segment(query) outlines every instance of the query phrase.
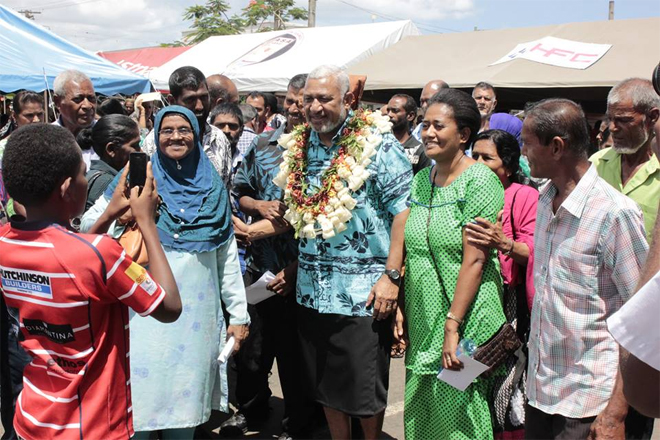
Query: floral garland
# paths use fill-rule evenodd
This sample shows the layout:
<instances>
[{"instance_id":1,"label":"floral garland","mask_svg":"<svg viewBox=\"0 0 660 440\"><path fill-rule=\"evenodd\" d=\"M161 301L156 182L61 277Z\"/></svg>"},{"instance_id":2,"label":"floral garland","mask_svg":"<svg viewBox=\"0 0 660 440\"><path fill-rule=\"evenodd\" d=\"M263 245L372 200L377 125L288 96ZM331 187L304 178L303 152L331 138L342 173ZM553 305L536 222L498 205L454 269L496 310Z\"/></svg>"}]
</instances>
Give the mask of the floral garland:
<instances>
[{"instance_id":1,"label":"floral garland","mask_svg":"<svg viewBox=\"0 0 660 440\"><path fill-rule=\"evenodd\" d=\"M392 124L388 118L380 113L366 110L358 110L347 122L337 143L339 147L327 169L322 174L320 187L309 195L307 179L307 150L311 129L309 124L302 124L295 127L291 133L281 135L277 142L285 149L279 173L273 181L276 185L284 190L284 202L288 207L284 217L294 228L296 237L301 237L312 239L321 234L324 239L328 239L347 229L346 223L352 218L352 211L358 202L351 195L359 190L371 174L367 168L381 143L383 134L391 131Z\"/></svg>"}]
</instances>

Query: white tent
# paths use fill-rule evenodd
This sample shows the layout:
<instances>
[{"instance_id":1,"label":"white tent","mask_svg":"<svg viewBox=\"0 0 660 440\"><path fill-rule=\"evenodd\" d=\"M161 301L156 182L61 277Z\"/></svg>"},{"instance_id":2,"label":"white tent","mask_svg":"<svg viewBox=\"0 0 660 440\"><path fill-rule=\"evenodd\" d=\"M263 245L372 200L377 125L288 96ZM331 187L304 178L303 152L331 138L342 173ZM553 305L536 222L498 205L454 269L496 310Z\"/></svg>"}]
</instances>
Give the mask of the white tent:
<instances>
[{"instance_id":1,"label":"white tent","mask_svg":"<svg viewBox=\"0 0 660 440\"><path fill-rule=\"evenodd\" d=\"M573 23L556 25L424 36L403 41L371 58L351 67L348 73L368 76L365 90L402 89L420 89L427 81L440 77L454 87L473 87L478 81L486 81L499 88L550 88L611 87L623 79L633 76L649 78L660 56L660 17L651 18ZM520 59L494 65L495 61L506 55L520 43L534 42L545 37L553 37L579 42L611 45L611 49L591 67L579 70ZM560 49L554 58L568 58L573 54Z\"/></svg>"},{"instance_id":2,"label":"white tent","mask_svg":"<svg viewBox=\"0 0 660 440\"><path fill-rule=\"evenodd\" d=\"M333 64L343 68L347 68L396 43L406 36L417 36L421 33L411 21L398 21L381 23L343 26L291 29L273 32L211 37L151 72L149 77L158 90L167 90L169 75L179 67L188 65L197 67L207 76L221 73L231 78L235 83L240 91L285 91L290 78L299 73L308 73L314 68L323 64Z\"/></svg>"}]
</instances>

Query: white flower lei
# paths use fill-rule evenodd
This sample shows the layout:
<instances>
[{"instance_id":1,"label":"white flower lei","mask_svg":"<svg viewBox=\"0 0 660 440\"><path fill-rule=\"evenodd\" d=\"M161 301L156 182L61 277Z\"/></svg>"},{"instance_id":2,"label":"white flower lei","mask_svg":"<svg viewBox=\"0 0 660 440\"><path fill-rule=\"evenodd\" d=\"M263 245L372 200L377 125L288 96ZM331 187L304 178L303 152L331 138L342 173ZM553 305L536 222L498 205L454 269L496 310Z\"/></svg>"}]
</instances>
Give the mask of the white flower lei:
<instances>
[{"instance_id":1,"label":"white flower lei","mask_svg":"<svg viewBox=\"0 0 660 440\"><path fill-rule=\"evenodd\" d=\"M311 130L307 124L298 125L291 133L281 135L277 142L285 149L279 173L273 180L276 185L284 190L284 202L288 208L284 217L293 227L297 236L315 240L320 233L324 239L328 239L347 229L346 223L352 218L352 211L358 202L351 196L360 189L371 174L367 169L371 161L382 141L382 135L391 131L390 119L379 112L358 110L342 129L344 133L338 142L340 148L333 159L330 166L321 173L324 177L319 191L309 197L306 193L307 147Z\"/></svg>"}]
</instances>

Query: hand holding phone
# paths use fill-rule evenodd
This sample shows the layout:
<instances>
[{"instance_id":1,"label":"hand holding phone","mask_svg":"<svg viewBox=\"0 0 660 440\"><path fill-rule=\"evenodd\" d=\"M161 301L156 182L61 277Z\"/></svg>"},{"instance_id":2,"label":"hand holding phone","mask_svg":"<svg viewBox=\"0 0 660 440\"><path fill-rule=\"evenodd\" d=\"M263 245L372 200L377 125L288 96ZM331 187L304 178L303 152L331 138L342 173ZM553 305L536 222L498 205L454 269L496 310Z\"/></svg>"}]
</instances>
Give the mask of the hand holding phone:
<instances>
[{"instance_id":1,"label":"hand holding phone","mask_svg":"<svg viewBox=\"0 0 660 440\"><path fill-rule=\"evenodd\" d=\"M126 185L129 172L128 167L125 167L120 176L117 186L114 191L111 199L105 211L110 220L113 221L125 214L129 208L129 194ZM107 232L107 230L103 230L99 232L101 233Z\"/></svg>"}]
</instances>

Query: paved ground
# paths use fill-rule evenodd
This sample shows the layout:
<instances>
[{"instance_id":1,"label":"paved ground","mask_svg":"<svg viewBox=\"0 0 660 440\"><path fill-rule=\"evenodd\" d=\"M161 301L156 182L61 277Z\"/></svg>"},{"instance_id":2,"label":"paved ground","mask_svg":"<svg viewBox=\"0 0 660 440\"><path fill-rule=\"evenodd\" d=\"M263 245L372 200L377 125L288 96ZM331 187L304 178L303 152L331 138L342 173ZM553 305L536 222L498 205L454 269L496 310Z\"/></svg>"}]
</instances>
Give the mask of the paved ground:
<instances>
[{"instance_id":1,"label":"paved ground","mask_svg":"<svg viewBox=\"0 0 660 440\"><path fill-rule=\"evenodd\" d=\"M393 359L391 363L390 374L389 402L385 417L382 439L404 439L403 430L403 404L405 371L403 359ZM253 427L243 438L250 439L275 439L281 432L280 422L283 412L283 405L282 394L276 369L275 367L270 377L270 383L273 394L270 401L272 411L269 418L260 426ZM219 426L228 416L221 413L215 413L205 428L207 439L221 439L219 433ZM320 430L315 433L314 439L325 439L330 437L327 430Z\"/></svg>"},{"instance_id":2,"label":"paved ground","mask_svg":"<svg viewBox=\"0 0 660 440\"><path fill-rule=\"evenodd\" d=\"M388 406L385 417L382 439L395 439L404 440L403 421L403 410L405 375L405 369L403 359L392 359L390 370L390 382L388 398ZM259 431L255 430L248 433L244 438L253 439L274 439L281 431L279 423L283 410L282 394L277 374L274 368L270 381L272 392L271 403L272 412L270 417L263 426L259 427ZM214 430L208 438L213 439L221 439L217 428L222 421L226 419L226 415L216 420L212 419L209 427ZM660 418L655 423L654 431L651 440L660 440ZM314 439L330 439L328 430L315 433Z\"/></svg>"},{"instance_id":3,"label":"paved ground","mask_svg":"<svg viewBox=\"0 0 660 440\"><path fill-rule=\"evenodd\" d=\"M404 439L403 430L403 398L404 392L405 370L402 359L393 359L391 363L390 376L389 402L385 418L382 439ZM282 394L277 373L274 369L270 379L271 388L274 393L270 400L272 411L270 417L260 426L254 427L243 439L270 439L277 438L281 431L280 422L283 411ZM220 424L229 416L219 413L214 413L210 421L204 426L205 430L198 430L197 438L213 440L221 439L218 433ZM652 440L660 440L660 423L656 422ZM322 439L329 438L329 434L326 430L315 433L315 439ZM4 432L0 425L0 435Z\"/></svg>"}]
</instances>

